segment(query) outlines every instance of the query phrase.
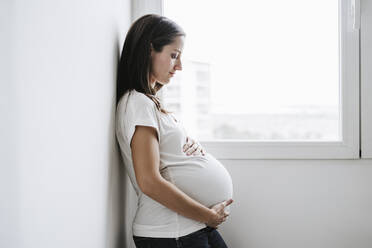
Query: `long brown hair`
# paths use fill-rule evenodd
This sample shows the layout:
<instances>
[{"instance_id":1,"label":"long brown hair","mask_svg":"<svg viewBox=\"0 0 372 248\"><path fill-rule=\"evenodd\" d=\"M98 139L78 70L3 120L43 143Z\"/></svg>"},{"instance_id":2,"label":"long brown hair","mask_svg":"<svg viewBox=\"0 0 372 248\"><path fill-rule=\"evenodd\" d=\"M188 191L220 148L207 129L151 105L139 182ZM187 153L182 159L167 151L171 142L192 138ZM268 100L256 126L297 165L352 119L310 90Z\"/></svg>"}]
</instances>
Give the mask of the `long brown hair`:
<instances>
[{"instance_id":1,"label":"long brown hair","mask_svg":"<svg viewBox=\"0 0 372 248\"><path fill-rule=\"evenodd\" d=\"M164 46L172 43L177 36L184 36L186 35L180 26L166 17L154 14L149 14L141 17L132 24L127 34L121 55L118 69L117 86L116 105L125 93L133 89L146 95L154 102L158 110L164 113L168 113L170 112L162 108L160 100L155 94L164 86L157 82L155 82L154 88L151 87L150 82L151 60L151 44L156 52L161 52Z\"/></svg>"}]
</instances>

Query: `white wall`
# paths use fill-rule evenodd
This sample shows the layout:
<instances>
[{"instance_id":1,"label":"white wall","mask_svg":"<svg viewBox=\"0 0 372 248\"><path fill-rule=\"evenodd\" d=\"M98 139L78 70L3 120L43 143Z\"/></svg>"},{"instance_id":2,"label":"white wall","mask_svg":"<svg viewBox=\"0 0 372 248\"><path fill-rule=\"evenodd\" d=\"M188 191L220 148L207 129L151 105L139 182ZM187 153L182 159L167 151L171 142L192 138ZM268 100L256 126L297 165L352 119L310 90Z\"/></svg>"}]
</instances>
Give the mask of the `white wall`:
<instances>
[{"instance_id":1,"label":"white wall","mask_svg":"<svg viewBox=\"0 0 372 248\"><path fill-rule=\"evenodd\" d=\"M123 238L124 224L123 172L119 166L118 152L114 133L116 70L122 44L130 23L130 0L58 0L54 1L38 0L5 0L0 3L1 24L0 55L1 136L0 177L0 247L16 248L73 247L82 248L123 247L125 242Z\"/></svg>"},{"instance_id":2,"label":"white wall","mask_svg":"<svg viewBox=\"0 0 372 248\"><path fill-rule=\"evenodd\" d=\"M275 160L260 161L256 160L249 161L222 161L230 172L234 183L234 197L235 201L231 206L231 213L230 218L221 228L221 232L230 247L279 248L345 248L372 248L372 218L371 214L372 202L372 160Z\"/></svg>"}]
</instances>

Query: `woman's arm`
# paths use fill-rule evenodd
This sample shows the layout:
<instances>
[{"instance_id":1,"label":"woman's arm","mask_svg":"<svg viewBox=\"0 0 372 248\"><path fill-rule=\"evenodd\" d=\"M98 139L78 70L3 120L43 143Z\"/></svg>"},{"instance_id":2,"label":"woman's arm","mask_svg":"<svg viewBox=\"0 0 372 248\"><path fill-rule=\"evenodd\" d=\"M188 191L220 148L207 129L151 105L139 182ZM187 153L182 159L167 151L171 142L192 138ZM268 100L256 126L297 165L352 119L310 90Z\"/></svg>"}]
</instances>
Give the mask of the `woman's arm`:
<instances>
[{"instance_id":1,"label":"woman's arm","mask_svg":"<svg viewBox=\"0 0 372 248\"><path fill-rule=\"evenodd\" d=\"M164 179L161 175L159 170L160 160L159 145L157 137L157 133L154 128L146 126L136 126L135 132L131 141L132 158L137 182L142 192L151 198L172 210L184 216L203 223L207 223L216 218L216 213L212 210L208 208L191 198L179 189L173 184Z\"/></svg>"}]
</instances>

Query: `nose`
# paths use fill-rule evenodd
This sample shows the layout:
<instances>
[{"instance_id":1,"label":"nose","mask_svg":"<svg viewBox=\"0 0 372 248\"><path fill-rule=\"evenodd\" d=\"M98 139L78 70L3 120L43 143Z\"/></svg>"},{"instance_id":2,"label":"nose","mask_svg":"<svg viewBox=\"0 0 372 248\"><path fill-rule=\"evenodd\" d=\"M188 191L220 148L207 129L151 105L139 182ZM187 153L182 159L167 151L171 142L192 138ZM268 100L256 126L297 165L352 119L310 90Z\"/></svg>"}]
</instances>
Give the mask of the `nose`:
<instances>
[{"instance_id":1,"label":"nose","mask_svg":"<svg viewBox=\"0 0 372 248\"><path fill-rule=\"evenodd\" d=\"M182 70L182 64L180 59L178 59L176 65L175 66L175 70Z\"/></svg>"}]
</instances>

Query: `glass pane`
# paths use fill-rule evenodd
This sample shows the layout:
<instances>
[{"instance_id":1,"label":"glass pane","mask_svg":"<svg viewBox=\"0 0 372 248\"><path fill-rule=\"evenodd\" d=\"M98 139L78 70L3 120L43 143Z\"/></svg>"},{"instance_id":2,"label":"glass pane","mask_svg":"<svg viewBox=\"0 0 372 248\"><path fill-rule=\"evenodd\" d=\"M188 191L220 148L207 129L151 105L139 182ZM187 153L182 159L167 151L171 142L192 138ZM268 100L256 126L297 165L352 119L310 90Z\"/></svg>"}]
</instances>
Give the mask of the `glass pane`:
<instances>
[{"instance_id":1,"label":"glass pane","mask_svg":"<svg viewBox=\"0 0 372 248\"><path fill-rule=\"evenodd\" d=\"M338 1L307 0L229 1L164 0L164 15L178 23L187 34L182 58L183 71L177 73L163 90L162 96L166 109L174 112L182 121L187 131L192 135L202 141L218 139L233 140L282 140L333 141L340 140L339 131L339 60Z\"/></svg>"}]
</instances>

